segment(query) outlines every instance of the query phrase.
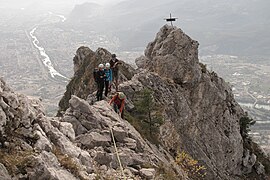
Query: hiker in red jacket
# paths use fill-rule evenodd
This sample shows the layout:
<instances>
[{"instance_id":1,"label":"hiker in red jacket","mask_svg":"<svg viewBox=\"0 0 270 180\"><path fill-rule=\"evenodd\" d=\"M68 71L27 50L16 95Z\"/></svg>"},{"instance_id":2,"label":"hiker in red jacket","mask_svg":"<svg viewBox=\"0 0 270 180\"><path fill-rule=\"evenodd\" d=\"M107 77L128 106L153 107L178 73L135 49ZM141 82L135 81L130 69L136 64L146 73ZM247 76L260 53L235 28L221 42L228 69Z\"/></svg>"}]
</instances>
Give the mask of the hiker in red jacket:
<instances>
[{"instance_id":1,"label":"hiker in red jacket","mask_svg":"<svg viewBox=\"0 0 270 180\"><path fill-rule=\"evenodd\" d=\"M125 100L125 96L123 92L117 92L110 101L109 104L111 105L113 102L113 107L116 113L120 113L119 114L123 119L124 117L124 112Z\"/></svg>"}]
</instances>

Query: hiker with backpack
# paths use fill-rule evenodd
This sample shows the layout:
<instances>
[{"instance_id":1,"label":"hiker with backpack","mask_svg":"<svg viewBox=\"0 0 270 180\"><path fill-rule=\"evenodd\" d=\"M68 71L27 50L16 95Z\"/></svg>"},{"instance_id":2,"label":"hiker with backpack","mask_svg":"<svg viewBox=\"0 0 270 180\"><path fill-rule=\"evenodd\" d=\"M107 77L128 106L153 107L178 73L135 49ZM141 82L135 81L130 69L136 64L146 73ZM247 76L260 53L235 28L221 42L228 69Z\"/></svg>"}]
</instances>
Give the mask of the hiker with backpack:
<instances>
[{"instance_id":1,"label":"hiker with backpack","mask_svg":"<svg viewBox=\"0 0 270 180\"><path fill-rule=\"evenodd\" d=\"M109 103L111 105L113 102L113 107L115 112L117 113L122 117L120 118L124 118L124 112L125 102L125 98L126 98L124 93L122 92L117 92L112 98Z\"/></svg>"},{"instance_id":2,"label":"hiker with backpack","mask_svg":"<svg viewBox=\"0 0 270 180\"><path fill-rule=\"evenodd\" d=\"M119 64L123 64L116 58L116 54L112 54L112 59L110 61L110 66L112 70L113 78L113 82L115 83L116 91L118 91L118 80Z\"/></svg>"},{"instance_id":3,"label":"hiker with backpack","mask_svg":"<svg viewBox=\"0 0 270 180\"><path fill-rule=\"evenodd\" d=\"M104 71L104 66L103 64L99 64L98 67L98 71L96 73L94 72L95 81L96 81L98 88L96 96L97 96L97 101L98 101L102 100L103 90L104 92L104 87L106 76L106 75Z\"/></svg>"},{"instance_id":4,"label":"hiker with backpack","mask_svg":"<svg viewBox=\"0 0 270 180\"><path fill-rule=\"evenodd\" d=\"M112 80L112 70L110 68L110 63L106 63L105 66L105 67L104 71L106 75L105 84L105 96L107 97L109 91L110 91Z\"/></svg>"}]
</instances>

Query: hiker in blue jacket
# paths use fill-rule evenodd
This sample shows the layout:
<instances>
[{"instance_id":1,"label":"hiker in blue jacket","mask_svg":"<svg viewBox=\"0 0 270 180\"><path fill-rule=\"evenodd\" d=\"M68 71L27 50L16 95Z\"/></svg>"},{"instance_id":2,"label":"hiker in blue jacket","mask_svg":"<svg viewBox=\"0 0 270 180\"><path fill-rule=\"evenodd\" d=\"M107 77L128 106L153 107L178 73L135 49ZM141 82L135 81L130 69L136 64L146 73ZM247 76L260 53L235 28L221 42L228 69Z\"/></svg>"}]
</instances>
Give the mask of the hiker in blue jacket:
<instances>
[{"instance_id":1,"label":"hiker in blue jacket","mask_svg":"<svg viewBox=\"0 0 270 180\"><path fill-rule=\"evenodd\" d=\"M105 66L105 67L104 71L106 75L105 84L105 95L107 98L108 92L109 92L111 88L112 78L112 70L110 68L110 63L106 63Z\"/></svg>"}]
</instances>

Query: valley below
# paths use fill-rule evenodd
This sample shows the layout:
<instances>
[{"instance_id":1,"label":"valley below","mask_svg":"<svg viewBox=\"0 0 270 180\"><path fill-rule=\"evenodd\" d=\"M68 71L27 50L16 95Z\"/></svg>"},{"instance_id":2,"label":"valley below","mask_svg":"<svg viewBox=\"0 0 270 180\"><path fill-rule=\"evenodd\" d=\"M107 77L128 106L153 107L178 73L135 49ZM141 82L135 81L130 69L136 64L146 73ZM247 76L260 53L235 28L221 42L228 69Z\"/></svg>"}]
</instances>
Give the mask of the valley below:
<instances>
[{"instance_id":1,"label":"valley below","mask_svg":"<svg viewBox=\"0 0 270 180\"><path fill-rule=\"evenodd\" d=\"M262 146L266 151L270 152L270 85L270 67L269 58L265 57L242 57L226 55L210 55L208 56L203 56L200 58L203 63L207 64L207 68L211 71L214 71L218 74L223 78L230 84L232 89L234 93L235 98L245 111L255 120L256 120L256 124L251 128L252 130L250 133L254 140Z\"/></svg>"}]
</instances>

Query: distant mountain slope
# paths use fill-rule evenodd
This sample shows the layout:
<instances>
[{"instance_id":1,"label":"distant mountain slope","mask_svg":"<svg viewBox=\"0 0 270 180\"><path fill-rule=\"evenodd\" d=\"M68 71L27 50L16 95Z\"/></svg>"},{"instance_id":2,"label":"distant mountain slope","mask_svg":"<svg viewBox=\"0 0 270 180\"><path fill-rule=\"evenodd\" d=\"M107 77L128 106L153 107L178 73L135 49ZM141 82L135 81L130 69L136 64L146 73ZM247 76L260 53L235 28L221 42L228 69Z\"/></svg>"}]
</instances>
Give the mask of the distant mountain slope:
<instances>
[{"instance_id":1,"label":"distant mountain slope","mask_svg":"<svg viewBox=\"0 0 270 180\"><path fill-rule=\"evenodd\" d=\"M151 32L165 23L163 19L171 13L180 19L175 24L180 26L185 30L190 32L191 36L197 39L201 42L201 52L206 54L213 53L220 53L242 55L270 55L268 44L270 43L270 38L268 38L268 33L270 29L270 14L268 10L270 6L270 2L265 0L254 0L224 1L204 0L199 2L194 0L172 0L166 1L156 0L158 1L151 0L147 1L137 0L124 1L112 7L104 8L104 13L95 20L91 19L87 19L93 23L83 27L85 29L97 28L102 31L105 29L119 37L122 43L121 49L128 50L143 47L153 38ZM81 18L85 19L88 16L82 15ZM89 9L89 14L93 13Z\"/></svg>"}]
</instances>

